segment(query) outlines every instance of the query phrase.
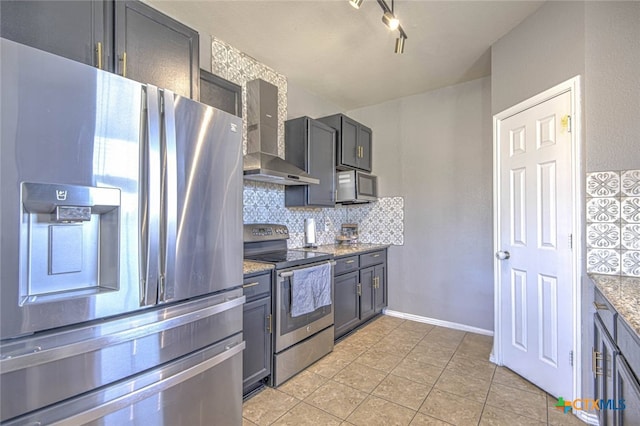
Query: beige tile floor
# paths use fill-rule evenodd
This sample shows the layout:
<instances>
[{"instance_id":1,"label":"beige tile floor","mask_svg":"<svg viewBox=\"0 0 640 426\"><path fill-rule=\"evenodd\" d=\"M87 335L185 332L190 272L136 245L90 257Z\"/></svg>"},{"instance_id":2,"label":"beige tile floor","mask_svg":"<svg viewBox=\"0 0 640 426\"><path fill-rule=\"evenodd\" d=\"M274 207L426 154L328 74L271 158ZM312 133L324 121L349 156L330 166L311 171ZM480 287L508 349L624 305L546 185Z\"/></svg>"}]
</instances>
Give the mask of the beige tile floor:
<instances>
[{"instance_id":1,"label":"beige tile floor","mask_svg":"<svg viewBox=\"0 0 640 426\"><path fill-rule=\"evenodd\" d=\"M523 425L584 425L578 419L553 408L557 400L506 368L496 366L488 361L492 343L491 337L385 316L381 316L336 345L334 351L276 389L267 388L245 402L243 408L244 426L257 425L364 425Z\"/></svg>"}]
</instances>

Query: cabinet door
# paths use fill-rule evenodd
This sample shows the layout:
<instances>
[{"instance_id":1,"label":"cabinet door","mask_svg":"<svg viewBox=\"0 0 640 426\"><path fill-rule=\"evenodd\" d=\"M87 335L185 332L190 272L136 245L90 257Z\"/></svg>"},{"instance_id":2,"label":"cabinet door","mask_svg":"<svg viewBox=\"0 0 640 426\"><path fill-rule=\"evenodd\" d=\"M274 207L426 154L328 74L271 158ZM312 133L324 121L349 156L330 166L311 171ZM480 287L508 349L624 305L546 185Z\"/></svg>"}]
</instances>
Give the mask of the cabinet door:
<instances>
[{"instance_id":1,"label":"cabinet door","mask_svg":"<svg viewBox=\"0 0 640 426\"><path fill-rule=\"evenodd\" d=\"M360 274L361 291L360 302L360 319L363 321L369 318L375 314L374 305L374 285L375 267L368 267L370 268L361 269Z\"/></svg>"},{"instance_id":2,"label":"cabinet door","mask_svg":"<svg viewBox=\"0 0 640 426\"><path fill-rule=\"evenodd\" d=\"M374 304L375 312L377 313L381 312L383 308L387 307L387 297L386 274L386 264L382 264L374 267L374 283L375 287L374 292Z\"/></svg>"},{"instance_id":3,"label":"cabinet door","mask_svg":"<svg viewBox=\"0 0 640 426\"><path fill-rule=\"evenodd\" d=\"M339 158L341 165L358 168L358 137L360 125L355 121L343 115L341 118L340 143L340 154Z\"/></svg>"},{"instance_id":4,"label":"cabinet door","mask_svg":"<svg viewBox=\"0 0 640 426\"><path fill-rule=\"evenodd\" d=\"M218 76L204 70L200 70L200 102L214 107L240 117L242 116L242 103L241 105L242 91L241 86L237 85Z\"/></svg>"},{"instance_id":5,"label":"cabinet door","mask_svg":"<svg viewBox=\"0 0 640 426\"><path fill-rule=\"evenodd\" d=\"M109 70L108 62L109 58L108 51L112 48L109 37L105 30L111 27L111 23L106 21L105 12L109 15L110 10L104 8L112 3L98 0L88 1L49 1L1 0L0 5L0 35L4 38L80 62L93 66L101 64L103 69ZM98 57L98 51L102 52L101 63ZM98 50L98 43L102 45Z\"/></svg>"},{"instance_id":6,"label":"cabinet door","mask_svg":"<svg viewBox=\"0 0 640 426\"><path fill-rule=\"evenodd\" d=\"M372 131L368 127L360 125L358 133L358 147L357 152L358 156L357 160L358 168L371 172L372 168Z\"/></svg>"},{"instance_id":7,"label":"cabinet door","mask_svg":"<svg viewBox=\"0 0 640 426\"><path fill-rule=\"evenodd\" d=\"M271 370L271 298L267 297L245 304L243 312L243 335L246 345L243 355L243 390L249 390L251 386L269 375Z\"/></svg>"},{"instance_id":8,"label":"cabinet door","mask_svg":"<svg viewBox=\"0 0 640 426\"><path fill-rule=\"evenodd\" d=\"M335 131L329 127L314 120L308 120L308 135L309 139L308 144L308 168L307 172L312 176L318 178L321 182L317 185L307 185L308 194L307 205L335 207L335 168L334 164L335 154Z\"/></svg>"},{"instance_id":9,"label":"cabinet door","mask_svg":"<svg viewBox=\"0 0 640 426\"><path fill-rule=\"evenodd\" d=\"M334 320L335 338L338 338L359 324L359 302L358 291L359 273L357 271L334 277Z\"/></svg>"},{"instance_id":10,"label":"cabinet door","mask_svg":"<svg viewBox=\"0 0 640 426\"><path fill-rule=\"evenodd\" d=\"M615 405L617 417L617 426L623 426L640 425L640 386L623 356L618 356L616 364L616 398Z\"/></svg>"},{"instance_id":11,"label":"cabinet door","mask_svg":"<svg viewBox=\"0 0 640 426\"><path fill-rule=\"evenodd\" d=\"M135 1L116 1L115 37L116 51L116 72L141 83L149 83L159 87L168 89L182 96L199 99L199 37L197 32L174 20L145 4Z\"/></svg>"},{"instance_id":12,"label":"cabinet door","mask_svg":"<svg viewBox=\"0 0 640 426\"><path fill-rule=\"evenodd\" d=\"M616 347L611 338L608 334L598 314L594 314L594 365L595 369L594 374L595 382L594 386L595 392L595 400L613 400L615 397L613 383L617 351ZM599 410L598 413L600 426L610 426L614 425L614 410Z\"/></svg>"}]
</instances>

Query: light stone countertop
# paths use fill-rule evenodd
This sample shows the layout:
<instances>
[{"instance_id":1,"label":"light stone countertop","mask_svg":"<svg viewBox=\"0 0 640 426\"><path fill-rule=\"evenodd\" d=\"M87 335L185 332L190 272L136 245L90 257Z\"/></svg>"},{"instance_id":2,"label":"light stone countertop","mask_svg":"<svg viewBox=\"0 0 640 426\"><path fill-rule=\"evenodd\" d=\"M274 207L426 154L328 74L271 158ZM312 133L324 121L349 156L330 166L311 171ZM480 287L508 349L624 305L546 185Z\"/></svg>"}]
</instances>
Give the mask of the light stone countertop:
<instances>
[{"instance_id":1,"label":"light stone countertop","mask_svg":"<svg viewBox=\"0 0 640 426\"><path fill-rule=\"evenodd\" d=\"M337 245L333 244L325 245L321 245L316 248L310 249L302 249L304 250L317 252L328 253L338 257L349 255L354 255L376 250L384 249L389 247L389 245L381 244L369 244L359 243L361 244L343 245Z\"/></svg>"},{"instance_id":2,"label":"light stone countertop","mask_svg":"<svg viewBox=\"0 0 640 426\"><path fill-rule=\"evenodd\" d=\"M631 277L596 274L588 274L595 285L618 313L623 320L640 336L640 277Z\"/></svg>"},{"instance_id":3,"label":"light stone countertop","mask_svg":"<svg viewBox=\"0 0 640 426\"><path fill-rule=\"evenodd\" d=\"M248 274L262 272L274 269L274 265L270 264L244 260L243 263L243 274L246 275Z\"/></svg>"}]
</instances>

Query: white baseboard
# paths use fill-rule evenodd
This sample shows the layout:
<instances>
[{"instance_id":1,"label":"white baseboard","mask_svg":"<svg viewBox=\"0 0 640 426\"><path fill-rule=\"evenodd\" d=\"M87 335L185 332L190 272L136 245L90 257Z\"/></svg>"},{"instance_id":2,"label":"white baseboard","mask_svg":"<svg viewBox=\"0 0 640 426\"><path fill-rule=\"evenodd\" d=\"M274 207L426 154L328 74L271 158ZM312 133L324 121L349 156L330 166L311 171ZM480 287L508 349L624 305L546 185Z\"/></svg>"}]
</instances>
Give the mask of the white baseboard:
<instances>
[{"instance_id":1,"label":"white baseboard","mask_svg":"<svg viewBox=\"0 0 640 426\"><path fill-rule=\"evenodd\" d=\"M382 312L386 315L390 316L418 322L425 323L448 328L470 332L490 336L494 335L493 331L462 324L426 317L385 309Z\"/></svg>"},{"instance_id":2,"label":"white baseboard","mask_svg":"<svg viewBox=\"0 0 640 426\"><path fill-rule=\"evenodd\" d=\"M598 415L594 413L590 413L583 411L578 411L576 414L577 417L584 422L591 425L599 425L599 420Z\"/></svg>"}]
</instances>

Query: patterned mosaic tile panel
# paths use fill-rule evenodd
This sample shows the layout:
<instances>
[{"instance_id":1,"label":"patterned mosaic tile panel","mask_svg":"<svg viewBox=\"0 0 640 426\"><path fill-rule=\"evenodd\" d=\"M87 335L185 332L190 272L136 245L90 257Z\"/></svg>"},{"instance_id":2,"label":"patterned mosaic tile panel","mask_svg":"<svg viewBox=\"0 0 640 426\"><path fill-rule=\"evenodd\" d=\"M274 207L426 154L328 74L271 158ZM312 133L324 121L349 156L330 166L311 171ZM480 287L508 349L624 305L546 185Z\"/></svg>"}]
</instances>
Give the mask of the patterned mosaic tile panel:
<instances>
[{"instance_id":1,"label":"patterned mosaic tile panel","mask_svg":"<svg viewBox=\"0 0 640 426\"><path fill-rule=\"evenodd\" d=\"M219 39L212 37L212 73L241 86L242 86L243 151L246 155L247 145L247 99L246 82L256 79L261 79L275 85L278 89L278 154L284 158L284 123L287 117L287 81L286 77Z\"/></svg>"},{"instance_id":2,"label":"patterned mosaic tile panel","mask_svg":"<svg viewBox=\"0 0 640 426\"><path fill-rule=\"evenodd\" d=\"M640 276L640 170L627 170L625 171L609 171L589 173L586 178L586 190L587 194L586 207L587 272L615 275Z\"/></svg>"},{"instance_id":3,"label":"patterned mosaic tile panel","mask_svg":"<svg viewBox=\"0 0 640 426\"><path fill-rule=\"evenodd\" d=\"M243 218L245 223L256 223L265 222L286 224L291 232L288 244L290 248L300 247L304 246L304 219L309 218L315 218L317 231L316 240L318 245L334 243L343 223L359 223L359 242L380 244L403 245L404 241L404 197L381 197L378 202L352 206L338 206L334 208L285 208L284 203L284 186L259 182L245 181Z\"/></svg>"}]
</instances>

